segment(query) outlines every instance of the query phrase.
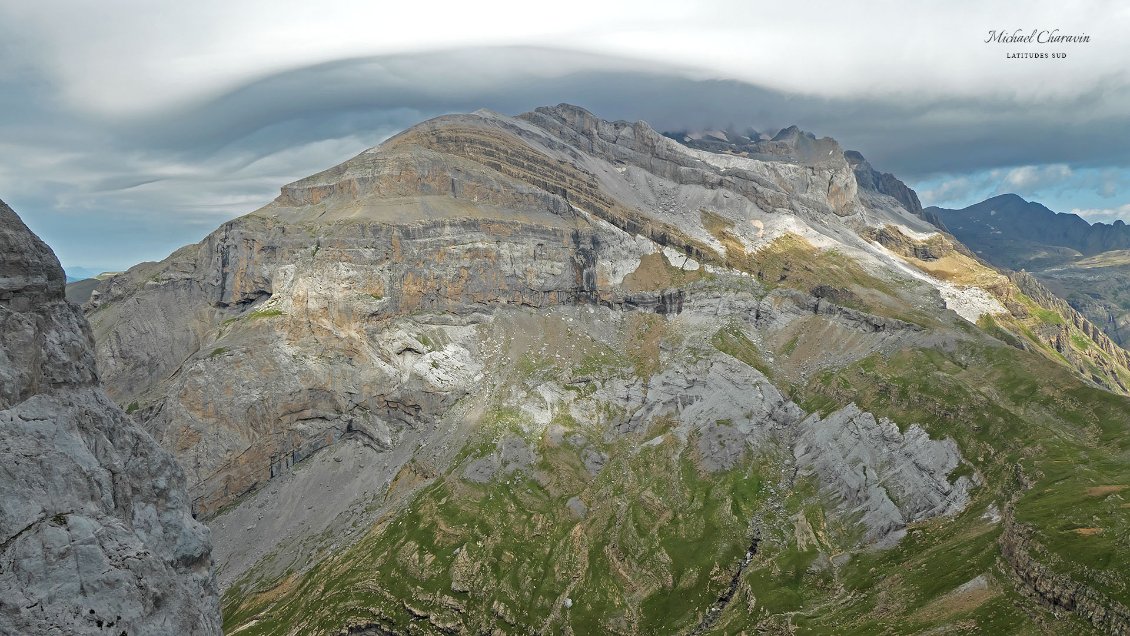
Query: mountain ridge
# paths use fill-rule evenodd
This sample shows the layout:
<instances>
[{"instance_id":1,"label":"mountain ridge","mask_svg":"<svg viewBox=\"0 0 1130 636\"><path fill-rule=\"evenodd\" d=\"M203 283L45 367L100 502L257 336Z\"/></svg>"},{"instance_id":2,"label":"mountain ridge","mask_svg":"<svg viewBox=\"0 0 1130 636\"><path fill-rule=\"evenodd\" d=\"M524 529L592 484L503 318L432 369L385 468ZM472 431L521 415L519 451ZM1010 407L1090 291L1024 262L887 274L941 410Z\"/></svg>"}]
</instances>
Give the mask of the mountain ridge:
<instances>
[{"instance_id":1,"label":"mountain ridge","mask_svg":"<svg viewBox=\"0 0 1130 636\"><path fill-rule=\"evenodd\" d=\"M957 210L946 209L933 206L928 208L957 228L958 224L971 223L988 223L987 218L993 219L993 223L1004 224L1000 231L1012 238L1071 249L1088 256L1111 250L1130 249L1130 227L1120 219L1110 224L1102 223L1090 223L1076 214L1055 212L1036 202L1030 202L1015 194L1007 193L992 197L982 202ZM972 239L974 233L970 231L965 234Z\"/></svg>"},{"instance_id":2,"label":"mountain ridge","mask_svg":"<svg viewBox=\"0 0 1130 636\"><path fill-rule=\"evenodd\" d=\"M893 174L876 171L860 152L852 150L843 151L835 140L827 137L818 140L814 134L802 130L794 125L781 130L770 139L751 129L744 134L732 131L680 132L666 132L662 134L689 147L715 153L725 153L754 158L795 159L802 162L831 155L844 157L852 167L860 188L889 196L900 202L906 210L940 229L946 230L937 215L923 210L916 193Z\"/></svg>"},{"instance_id":3,"label":"mountain ridge","mask_svg":"<svg viewBox=\"0 0 1130 636\"><path fill-rule=\"evenodd\" d=\"M1060 478L1058 464L1020 451L1056 440L1055 452L1106 455L1127 426L1110 415L1125 407L1125 369L1117 357L1097 347L1076 348L1083 328L1037 303L895 197L860 184L860 174L836 142L789 131L761 159L690 149L639 123L604 121L578 107L559 105L512 117L486 111L428 120L335 167L283 187L277 200L159 262L140 265L101 284L87 305L107 386L186 467L196 511L213 526L227 628L245 633L398 633L410 629L642 633L783 628L803 606L840 608L801 619L818 631L878 628L869 609L877 594L936 600L981 576L993 586L972 620L1024 632L1064 626L1014 591L1028 584L995 566L1002 508L1015 499L1016 524L1030 524L1040 564L1078 548L1085 535L1062 536L1049 529L1108 512L1106 500L1086 499L1045 512L1046 501L1077 487L1081 475ZM1117 608L1127 591L1065 559L1055 572L1094 583L1103 607ZM932 582L889 576L897 567L960 549L975 550L975 559L928 563ZM950 624L952 615L924 619L909 605L891 612L906 629ZM1024 461L1041 487L1024 494L1011 478L1014 463ZM1118 566L1118 553L1092 546ZM1064 354L1049 345L1062 333ZM1117 470L1092 478L1119 481Z\"/></svg>"},{"instance_id":4,"label":"mountain ridge","mask_svg":"<svg viewBox=\"0 0 1130 636\"><path fill-rule=\"evenodd\" d=\"M1001 267L1029 271L1053 292L1068 301L1071 306L1104 331L1107 336L1122 347L1130 343L1130 286L1126 282L1130 274L1130 261L1122 256L1130 242L1130 229L1120 220L1112 224L1090 224L1073 214L1056 213L1037 203L1027 201L1016 195L1001 195L961 210L937 210L951 227L955 235L989 261Z\"/></svg>"}]
</instances>

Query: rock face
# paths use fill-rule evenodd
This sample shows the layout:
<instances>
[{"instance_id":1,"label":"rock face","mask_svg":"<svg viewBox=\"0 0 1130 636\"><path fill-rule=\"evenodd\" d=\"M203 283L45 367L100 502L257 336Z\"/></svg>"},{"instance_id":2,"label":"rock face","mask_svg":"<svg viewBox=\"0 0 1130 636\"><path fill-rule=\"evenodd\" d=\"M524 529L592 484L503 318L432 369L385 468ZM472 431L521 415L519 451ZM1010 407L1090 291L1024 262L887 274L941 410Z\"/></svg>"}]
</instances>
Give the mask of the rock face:
<instances>
[{"instance_id":1,"label":"rock face","mask_svg":"<svg viewBox=\"0 0 1130 636\"><path fill-rule=\"evenodd\" d=\"M139 415L162 444L176 452L186 470L198 513L211 512L317 449L367 426L385 432L385 439L436 421L471 389L477 372L471 323L496 307L546 308L584 303L673 313L681 310L682 293L625 282L643 258L664 248L707 264L723 264L727 250L703 223L700 208L749 224L748 214L780 209L812 217L856 214L855 180L842 155L829 159L824 149L835 142L791 135L773 143L789 161L731 161L722 156L699 156L639 123L605 122L576 107L562 106L512 118L486 113L446 117L420 125L339 166L287 186L276 201L259 212L224 225L198 245L184 248L162 263L141 265L102 284L88 303L107 389L123 404L137 403ZM417 325L403 324L403 336L392 337L405 317L424 312L465 328L444 328L441 343L420 343ZM279 380L263 386L263 376Z\"/></svg>"},{"instance_id":2,"label":"rock face","mask_svg":"<svg viewBox=\"0 0 1130 636\"><path fill-rule=\"evenodd\" d=\"M1025 592L1052 608L1074 612L1092 623L1101 633L1116 635L1130 633L1130 609L1086 585L1073 580L1042 563L1033 555L1039 547L1032 539L1030 529L1015 522L1011 511L1006 511L1005 528L999 539L1002 555L1017 577L1023 583Z\"/></svg>"},{"instance_id":3,"label":"rock face","mask_svg":"<svg viewBox=\"0 0 1130 636\"><path fill-rule=\"evenodd\" d=\"M961 476L952 483L945 478L959 465L961 456L953 440L935 441L920 427L914 425L902 433L891 420L879 419L850 405L822 419L812 417L801 424L794 451L798 465L808 472L819 476L833 494L842 511L861 515L867 531L866 540L879 545L891 545L903 536L907 523L929 518L956 514L968 505L973 484L968 477Z\"/></svg>"},{"instance_id":4,"label":"rock face","mask_svg":"<svg viewBox=\"0 0 1130 636\"><path fill-rule=\"evenodd\" d=\"M105 396L98 382L89 327L78 309L64 300L64 274L50 249L29 230L6 204L0 203L0 461L5 476L0 481L0 634L220 634L218 598L212 573L208 530L190 516L183 474L170 455Z\"/></svg>"},{"instance_id":5,"label":"rock face","mask_svg":"<svg viewBox=\"0 0 1130 636\"><path fill-rule=\"evenodd\" d=\"M726 155L735 155L755 159L796 162L807 165L829 165L844 162L852 170L856 184L862 190L893 198L908 212L924 220L939 229L946 230L937 214L923 209L916 193L893 174L876 172L858 151L845 151L831 138L818 138L794 126L779 131L773 138L764 138L752 130L744 134L733 131L711 131L704 133L663 133L667 137L673 139L691 148Z\"/></svg>"},{"instance_id":6,"label":"rock face","mask_svg":"<svg viewBox=\"0 0 1130 636\"><path fill-rule=\"evenodd\" d=\"M1130 352L1119 346L1102 332L1099 327L1090 321L1061 298L1055 295L1034 276L1026 272L1010 273L1010 277L1019 289L1043 308L1060 313L1072 325L1085 334L1091 343L1112 357L1123 367L1130 367ZM1065 343L1060 343L1057 349L1063 354L1071 354Z\"/></svg>"},{"instance_id":7,"label":"rock face","mask_svg":"<svg viewBox=\"0 0 1130 636\"><path fill-rule=\"evenodd\" d=\"M860 187L869 190L893 197L903 205L907 211L919 217L940 229L947 230L940 216L932 208L924 210L916 193L903 182L890 173L881 173L874 169L858 151L848 151L844 153L848 162L852 167Z\"/></svg>"}]
</instances>

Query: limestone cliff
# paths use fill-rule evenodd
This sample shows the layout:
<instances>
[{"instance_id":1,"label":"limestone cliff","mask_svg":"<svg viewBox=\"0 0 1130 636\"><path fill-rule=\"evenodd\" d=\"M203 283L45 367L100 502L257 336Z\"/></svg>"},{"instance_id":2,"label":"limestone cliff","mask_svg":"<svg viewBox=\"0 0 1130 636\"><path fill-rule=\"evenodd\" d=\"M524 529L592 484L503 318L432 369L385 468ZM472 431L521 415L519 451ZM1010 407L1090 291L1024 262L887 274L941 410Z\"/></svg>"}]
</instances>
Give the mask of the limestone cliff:
<instances>
[{"instance_id":1,"label":"limestone cliff","mask_svg":"<svg viewBox=\"0 0 1130 636\"><path fill-rule=\"evenodd\" d=\"M0 634L220 634L219 606L211 565L209 531L190 516L183 474L171 456L103 394L98 381L89 326L77 307L64 301L65 274L49 248L30 231L7 205L0 201L0 465L4 476L0 481Z\"/></svg>"}]
</instances>

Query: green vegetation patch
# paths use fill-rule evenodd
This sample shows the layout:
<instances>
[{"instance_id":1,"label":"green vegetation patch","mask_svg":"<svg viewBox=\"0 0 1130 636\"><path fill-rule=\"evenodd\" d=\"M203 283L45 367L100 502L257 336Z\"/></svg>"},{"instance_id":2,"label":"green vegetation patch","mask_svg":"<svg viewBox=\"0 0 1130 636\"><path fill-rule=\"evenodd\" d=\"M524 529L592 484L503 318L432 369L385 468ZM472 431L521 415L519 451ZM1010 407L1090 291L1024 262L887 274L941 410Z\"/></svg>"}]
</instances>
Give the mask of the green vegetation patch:
<instances>
[{"instance_id":1,"label":"green vegetation patch","mask_svg":"<svg viewBox=\"0 0 1130 636\"><path fill-rule=\"evenodd\" d=\"M1036 541L1044 550L1041 562L1126 604L1130 599L1128 581L1118 572L1130 571L1130 553L1118 547L1130 538L1130 508L1107 498L1085 497L1087 491L1098 486L1130 484L1130 399L1083 384L1067 368L1046 362L1039 354L1000 346L966 345L947 353L936 350L904 350L888 358L876 355L839 372L821 374L797 393L804 407L825 412L851 401L867 410L890 417L901 425L920 421L934 437L949 436L956 440L964 455L984 472L1002 504L1015 494L1023 493L1016 505L1016 520L1032 527ZM1016 479L1018 469L1034 483L1030 489L1022 489Z\"/></svg>"},{"instance_id":2,"label":"green vegetation patch","mask_svg":"<svg viewBox=\"0 0 1130 636\"><path fill-rule=\"evenodd\" d=\"M672 266L661 252L641 256L639 266L624 278L623 285L628 291L660 291L672 288L682 287L692 282L708 277L704 269L700 267L696 270L685 270Z\"/></svg>"},{"instance_id":3,"label":"green vegetation patch","mask_svg":"<svg viewBox=\"0 0 1130 636\"><path fill-rule=\"evenodd\" d=\"M765 483L755 463L720 475L704 475L676 443L669 442L633 451L629 442L586 447L606 453L609 461L598 475L592 477L581 458L585 449L544 438L538 442L538 464L482 485L461 480L462 466L489 447L477 446L449 473L418 493L404 511L379 523L362 541L302 574L256 590L242 582L224 596L225 630L249 635L294 633L337 634L350 625L374 624L401 629L424 618L432 625L447 625L455 631L525 634L531 631L587 633L677 633L691 630L725 587L749 544L750 520L764 505ZM507 428L519 414L501 409L487 418ZM588 508L582 516L567 504L574 497Z\"/></svg>"},{"instance_id":4,"label":"green vegetation patch","mask_svg":"<svg viewBox=\"0 0 1130 636\"><path fill-rule=\"evenodd\" d=\"M747 337L739 324L731 324L718 330L711 338L711 344L720 351L729 355L754 368L767 376L771 376L771 369L764 359L757 345Z\"/></svg>"},{"instance_id":5,"label":"green vegetation patch","mask_svg":"<svg viewBox=\"0 0 1130 636\"><path fill-rule=\"evenodd\" d=\"M247 318L252 320L276 317L285 315L281 309L269 309L257 310L252 312L247 315Z\"/></svg>"}]
</instances>

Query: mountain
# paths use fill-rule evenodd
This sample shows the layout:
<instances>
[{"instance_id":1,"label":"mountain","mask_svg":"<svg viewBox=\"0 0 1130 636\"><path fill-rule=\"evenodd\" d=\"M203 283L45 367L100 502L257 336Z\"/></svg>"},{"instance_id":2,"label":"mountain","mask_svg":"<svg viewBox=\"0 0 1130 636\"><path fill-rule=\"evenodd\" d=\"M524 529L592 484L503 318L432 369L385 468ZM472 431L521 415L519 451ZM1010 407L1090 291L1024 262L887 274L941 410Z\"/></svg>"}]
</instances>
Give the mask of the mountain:
<instances>
[{"instance_id":1,"label":"mountain","mask_svg":"<svg viewBox=\"0 0 1130 636\"><path fill-rule=\"evenodd\" d=\"M1113 224L1089 223L1074 214L1056 213L1037 203L1026 201L1013 193L995 197L961 210L930 208L941 217L955 236L989 262L1002 267L1027 270L1054 293L1067 300L1071 306L1104 331L1119 346L1130 344L1130 228L1120 219Z\"/></svg>"},{"instance_id":2,"label":"mountain","mask_svg":"<svg viewBox=\"0 0 1130 636\"><path fill-rule=\"evenodd\" d=\"M842 156L852 168L859 188L866 193L872 192L894 198L908 211L940 229L945 230L944 226L935 214L923 210L916 193L893 174L877 172L858 151L840 151L837 144L829 138L818 140L813 134L802 131L795 125L780 131L772 137L767 137L751 129L743 133L734 131L664 132L664 136L682 143L691 148L722 154L730 154L749 158L773 160L791 156L809 160L815 157L822 157L830 152L837 157Z\"/></svg>"},{"instance_id":3,"label":"mountain","mask_svg":"<svg viewBox=\"0 0 1130 636\"><path fill-rule=\"evenodd\" d=\"M337 166L283 187L279 198L159 262L142 264L101 283L86 305L107 390L184 465L195 512L212 527L226 629L242 634L571 633L908 632L966 628L1001 634L1128 629L1127 555L1118 539L1130 518L1119 493L1128 480L1130 355L1046 296L1021 291L1030 281L996 272L874 183L834 140L787 128L750 156L692 148L657 133L644 122L609 122L575 106L559 105L512 117L484 111L426 121Z\"/></svg>"},{"instance_id":4,"label":"mountain","mask_svg":"<svg viewBox=\"0 0 1130 636\"><path fill-rule=\"evenodd\" d=\"M74 281L67 281L65 288L65 298L70 302L80 305L84 304L90 297L93 292L98 286L100 282L97 278L90 278Z\"/></svg>"},{"instance_id":5,"label":"mountain","mask_svg":"<svg viewBox=\"0 0 1130 636\"><path fill-rule=\"evenodd\" d=\"M76 304L81 305L87 302L93 292L101 282L117 274L119 272L104 272L87 278L73 280L68 276L65 291L66 300Z\"/></svg>"},{"instance_id":6,"label":"mountain","mask_svg":"<svg viewBox=\"0 0 1130 636\"><path fill-rule=\"evenodd\" d=\"M220 634L219 600L211 565L208 529L192 518L182 472L169 454L108 398L99 386L89 326L78 309L64 300L64 273L52 251L0 200L0 388L0 617L0 634Z\"/></svg>"},{"instance_id":7,"label":"mountain","mask_svg":"<svg viewBox=\"0 0 1130 636\"><path fill-rule=\"evenodd\" d=\"M1011 269L1029 269L1070 262L1079 256L1092 256L1115 250L1130 250L1130 227L1119 219L1112 224L1095 223L1091 224L1075 214L1057 213L1036 202L1029 202L1014 194L1003 194L957 211L933 207L929 209L939 215L955 235L975 251L989 259Z\"/></svg>"},{"instance_id":8,"label":"mountain","mask_svg":"<svg viewBox=\"0 0 1130 636\"><path fill-rule=\"evenodd\" d=\"M108 271L105 269L73 266L65 270L67 283L77 282L83 280L98 278Z\"/></svg>"}]
</instances>

